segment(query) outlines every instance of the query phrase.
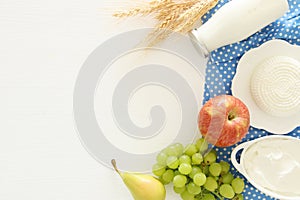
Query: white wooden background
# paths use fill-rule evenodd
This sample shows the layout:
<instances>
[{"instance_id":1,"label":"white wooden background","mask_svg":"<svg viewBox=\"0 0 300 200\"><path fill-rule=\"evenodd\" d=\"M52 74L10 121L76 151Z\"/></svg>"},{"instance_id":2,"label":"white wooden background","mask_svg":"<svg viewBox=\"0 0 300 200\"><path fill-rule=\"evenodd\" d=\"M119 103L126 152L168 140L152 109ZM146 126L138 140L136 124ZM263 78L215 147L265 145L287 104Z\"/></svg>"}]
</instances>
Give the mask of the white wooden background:
<instances>
[{"instance_id":1,"label":"white wooden background","mask_svg":"<svg viewBox=\"0 0 300 200\"><path fill-rule=\"evenodd\" d=\"M0 0L0 140L0 200L17 200L21 199L30 200L67 200L132 199L117 175L94 160L82 146L76 132L72 114L72 93L77 74L82 64L89 54L93 50L105 40L118 33L135 28L149 26L152 22L146 23L142 20L127 20L123 22L117 21L111 17L110 13L116 8L127 4L119 0L29 0ZM177 199L170 196L168 199Z\"/></svg>"}]
</instances>

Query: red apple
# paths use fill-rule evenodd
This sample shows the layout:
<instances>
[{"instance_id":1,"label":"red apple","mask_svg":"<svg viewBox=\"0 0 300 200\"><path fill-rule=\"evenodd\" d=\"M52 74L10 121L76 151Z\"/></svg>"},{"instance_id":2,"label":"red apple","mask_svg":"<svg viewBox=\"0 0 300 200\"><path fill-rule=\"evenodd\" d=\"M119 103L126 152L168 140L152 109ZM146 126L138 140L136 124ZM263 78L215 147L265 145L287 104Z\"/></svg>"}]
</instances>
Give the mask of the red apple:
<instances>
[{"instance_id":1,"label":"red apple","mask_svg":"<svg viewBox=\"0 0 300 200\"><path fill-rule=\"evenodd\" d=\"M238 142L247 134L250 124L250 116L249 111L245 104L242 101L235 97L230 95L221 95L213 98L206 102L200 111L198 119L198 123L199 129L203 137L210 143L218 147L225 147L230 146Z\"/></svg>"}]
</instances>

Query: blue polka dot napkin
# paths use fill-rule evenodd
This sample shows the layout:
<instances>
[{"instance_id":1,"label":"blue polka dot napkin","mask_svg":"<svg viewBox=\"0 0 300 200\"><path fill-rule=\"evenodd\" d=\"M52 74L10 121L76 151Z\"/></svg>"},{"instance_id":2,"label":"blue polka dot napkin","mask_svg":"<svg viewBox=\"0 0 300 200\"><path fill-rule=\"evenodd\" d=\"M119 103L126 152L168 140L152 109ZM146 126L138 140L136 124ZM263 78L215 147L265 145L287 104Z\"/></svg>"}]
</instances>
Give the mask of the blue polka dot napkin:
<instances>
[{"instance_id":1,"label":"blue polka dot napkin","mask_svg":"<svg viewBox=\"0 0 300 200\"><path fill-rule=\"evenodd\" d=\"M208 62L206 72L206 86L204 96L204 101L207 101L212 95L227 94L231 94L231 83L236 71L237 65L240 59L244 54L246 52L253 48L255 48L268 41L274 39L281 39L293 44L300 45L300 0L289 0L289 6L290 8L289 12L279 19L243 41L223 47L211 52L211 56ZM247 200L255 200L260 199L265 200L274 199L260 192L247 181L244 193L244 198ZM251 140L271 134L266 131L252 127L251 127L248 135L244 138L242 142ZM235 147L230 147L226 148L215 148L219 153L219 159L222 160L229 161L232 150ZM217 6L205 15L203 18L204 23L223 5L230 0L220 0ZM300 138L300 126L287 135ZM237 176L242 176L232 167L232 172Z\"/></svg>"}]
</instances>

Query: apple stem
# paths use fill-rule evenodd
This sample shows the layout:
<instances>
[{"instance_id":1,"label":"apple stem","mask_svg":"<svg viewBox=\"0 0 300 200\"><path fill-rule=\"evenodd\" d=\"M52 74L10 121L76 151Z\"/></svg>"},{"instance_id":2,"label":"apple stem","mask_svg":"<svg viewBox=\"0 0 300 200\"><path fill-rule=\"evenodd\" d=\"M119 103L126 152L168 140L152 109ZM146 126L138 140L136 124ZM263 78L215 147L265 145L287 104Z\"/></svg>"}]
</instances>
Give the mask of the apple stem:
<instances>
[{"instance_id":1,"label":"apple stem","mask_svg":"<svg viewBox=\"0 0 300 200\"><path fill-rule=\"evenodd\" d=\"M114 158L113 160L112 158L111 163L115 170L119 175L121 175L120 171L118 169L116 164L116 160Z\"/></svg>"},{"instance_id":2,"label":"apple stem","mask_svg":"<svg viewBox=\"0 0 300 200\"><path fill-rule=\"evenodd\" d=\"M228 121L229 119L230 121L234 119L235 118L234 114L230 113L229 113L228 117Z\"/></svg>"}]
</instances>

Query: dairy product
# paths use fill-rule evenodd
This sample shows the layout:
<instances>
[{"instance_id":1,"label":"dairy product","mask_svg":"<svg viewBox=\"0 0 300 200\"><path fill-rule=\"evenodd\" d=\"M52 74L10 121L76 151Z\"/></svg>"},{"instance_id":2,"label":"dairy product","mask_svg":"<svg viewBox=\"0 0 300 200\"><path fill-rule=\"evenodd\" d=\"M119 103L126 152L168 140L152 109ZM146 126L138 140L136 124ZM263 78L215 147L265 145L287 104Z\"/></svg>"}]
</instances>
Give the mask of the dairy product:
<instances>
[{"instance_id":1,"label":"dairy product","mask_svg":"<svg viewBox=\"0 0 300 200\"><path fill-rule=\"evenodd\" d=\"M243 159L243 163L244 169L247 175L257 184L266 189L278 194L286 196L299 196L300 194L299 186L300 178L300 140L296 140L277 138L272 138L274 139L262 140L251 145L244 153Z\"/></svg>"},{"instance_id":2,"label":"dairy product","mask_svg":"<svg viewBox=\"0 0 300 200\"><path fill-rule=\"evenodd\" d=\"M300 62L294 59L287 56L275 56L277 57L272 57L265 60L259 65L255 69L252 75L251 80L251 94L255 102L260 109L269 114L273 116L282 117L286 117L291 116L300 112Z\"/></svg>"}]
</instances>

